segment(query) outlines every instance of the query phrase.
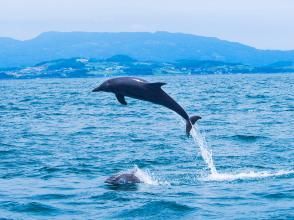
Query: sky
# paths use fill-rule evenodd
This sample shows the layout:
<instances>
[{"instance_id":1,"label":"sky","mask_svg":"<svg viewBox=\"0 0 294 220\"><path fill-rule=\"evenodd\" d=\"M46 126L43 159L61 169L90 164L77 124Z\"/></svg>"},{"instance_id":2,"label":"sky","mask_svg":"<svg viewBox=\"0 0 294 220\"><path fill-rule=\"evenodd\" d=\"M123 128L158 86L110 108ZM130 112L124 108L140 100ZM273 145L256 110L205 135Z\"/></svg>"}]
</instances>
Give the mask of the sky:
<instances>
[{"instance_id":1,"label":"sky","mask_svg":"<svg viewBox=\"0 0 294 220\"><path fill-rule=\"evenodd\" d=\"M294 0L0 0L0 37L10 37L21 40L30 39L43 32L50 31L77 31L100 32L134 32L141 31L148 32L163 31L189 33L197 35L215 37L226 40L243 43L261 49L276 49L287 50L294 49Z\"/></svg>"}]
</instances>

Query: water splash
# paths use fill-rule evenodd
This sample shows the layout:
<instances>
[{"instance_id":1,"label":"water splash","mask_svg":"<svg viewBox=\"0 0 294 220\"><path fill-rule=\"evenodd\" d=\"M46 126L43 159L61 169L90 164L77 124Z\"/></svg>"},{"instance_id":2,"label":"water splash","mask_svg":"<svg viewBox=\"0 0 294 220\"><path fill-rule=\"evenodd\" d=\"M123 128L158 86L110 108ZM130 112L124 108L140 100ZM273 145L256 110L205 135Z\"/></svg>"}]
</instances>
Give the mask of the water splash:
<instances>
[{"instance_id":1,"label":"water splash","mask_svg":"<svg viewBox=\"0 0 294 220\"><path fill-rule=\"evenodd\" d=\"M192 136L195 143L196 144L199 146L202 158L203 158L209 168L212 175L217 175L218 173L214 164L213 158L212 156L212 152L209 148L209 146L205 138L200 132L200 130L196 124L192 127L190 134L191 133Z\"/></svg>"},{"instance_id":2,"label":"water splash","mask_svg":"<svg viewBox=\"0 0 294 220\"><path fill-rule=\"evenodd\" d=\"M133 169L131 171L134 175L140 179L143 183L151 185L170 185L169 182L160 180L160 179L155 177L151 172L140 169L136 164Z\"/></svg>"},{"instance_id":3,"label":"water splash","mask_svg":"<svg viewBox=\"0 0 294 220\"><path fill-rule=\"evenodd\" d=\"M212 152L209 148L209 146L205 138L205 136L200 133L200 130L197 125L194 125L191 130L191 134L195 143L199 146L202 157L210 170L210 174L206 177L202 178L201 179L205 181L231 181L243 179L255 179L271 177L287 175L293 174L294 172L293 170L282 170L274 172L264 171L254 172L256 171L250 171L238 173L221 173L217 172L216 168L213 161Z\"/></svg>"},{"instance_id":4,"label":"water splash","mask_svg":"<svg viewBox=\"0 0 294 220\"><path fill-rule=\"evenodd\" d=\"M132 171L133 174L140 179L143 183L153 185L158 185L157 181L152 179L152 177L146 172L145 172L138 167L139 166L135 165Z\"/></svg>"}]
</instances>

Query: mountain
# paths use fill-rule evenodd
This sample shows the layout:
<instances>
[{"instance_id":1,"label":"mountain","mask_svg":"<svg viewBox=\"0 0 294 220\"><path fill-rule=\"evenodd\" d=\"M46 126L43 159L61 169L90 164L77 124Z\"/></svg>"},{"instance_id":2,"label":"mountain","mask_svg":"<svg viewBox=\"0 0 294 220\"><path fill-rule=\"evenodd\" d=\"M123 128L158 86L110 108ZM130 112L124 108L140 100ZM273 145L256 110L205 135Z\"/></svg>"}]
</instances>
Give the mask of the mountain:
<instances>
[{"instance_id":1,"label":"mountain","mask_svg":"<svg viewBox=\"0 0 294 220\"><path fill-rule=\"evenodd\" d=\"M235 63L242 63L247 65L262 66L280 62L294 62L294 50L289 51L269 50L260 50L238 43L226 41L215 38L198 36L189 34L161 32L150 33L140 32L106 33L76 32L47 32L41 34L35 38L30 40L20 41L8 38L0 38L0 68L17 67L33 65L37 63L49 60L64 59L76 57L103 59L119 54L125 54L137 60L167 62L173 62L179 60L208 60Z\"/></svg>"}]
</instances>

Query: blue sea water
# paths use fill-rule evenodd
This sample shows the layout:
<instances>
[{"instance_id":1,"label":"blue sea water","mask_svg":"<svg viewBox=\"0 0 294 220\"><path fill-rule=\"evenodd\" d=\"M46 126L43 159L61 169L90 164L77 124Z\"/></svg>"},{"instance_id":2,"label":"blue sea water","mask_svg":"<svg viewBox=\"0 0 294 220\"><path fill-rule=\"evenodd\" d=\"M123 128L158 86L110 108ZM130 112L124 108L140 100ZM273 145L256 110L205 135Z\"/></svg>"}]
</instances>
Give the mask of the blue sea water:
<instances>
[{"instance_id":1,"label":"blue sea water","mask_svg":"<svg viewBox=\"0 0 294 220\"><path fill-rule=\"evenodd\" d=\"M180 118L167 109L150 103L127 98L128 106L119 105L113 94L89 92L106 78L85 79L0 80L0 218L9 219L294 219L294 134L294 74L261 75L222 75L145 77L147 80L168 82L163 88L186 109L189 115L199 115L203 117L193 131L193 137L187 138L185 134L185 127ZM105 179L117 173L130 171L135 168L145 182L134 186L116 187L105 184Z\"/></svg>"}]
</instances>

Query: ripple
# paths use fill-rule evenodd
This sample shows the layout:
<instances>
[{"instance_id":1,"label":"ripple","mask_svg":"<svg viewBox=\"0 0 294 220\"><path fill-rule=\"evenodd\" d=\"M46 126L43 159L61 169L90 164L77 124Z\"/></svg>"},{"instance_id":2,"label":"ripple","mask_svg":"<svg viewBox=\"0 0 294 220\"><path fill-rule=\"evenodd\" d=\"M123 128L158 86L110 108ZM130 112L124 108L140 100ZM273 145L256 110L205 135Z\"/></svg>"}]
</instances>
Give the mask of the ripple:
<instances>
[{"instance_id":1,"label":"ripple","mask_svg":"<svg viewBox=\"0 0 294 220\"><path fill-rule=\"evenodd\" d=\"M37 195L30 197L29 198L29 199L38 200L61 200L73 198L76 196L71 194L70 195L68 194L43 194L41 195Z\"/></svg>"},{"instance_id":2,"label":"ripple","mask_svg":"<svg viewBox=\"0 0 294 220\"><path fill-rule=\"evenodd\" d=\"M11 211L29 213L43 215L57 215L60 211L59 209L55 207L50 205L46 205L42 203L36 202L32 202L21 204L23 203L8 202L7 201L5 206L11 210Z\"/></svg>"},{"instance_id":3,"label":"ripple","mask_svg":"<svg viewBox=\"0 0 294 220\"><path fill-rule=\"evenodd\" d=\"M265 198L270 199L276 200L274 199L282 199L293 200L294 198L293 191L291 196L291 192L279 192L277 193L270 193L262 196Z\"/></svg>"},{"instance_id":4,"label":"ripple","mask_svg":"<svg viewBox=\"0 0 294 220\"><path fill-rule=\"evenodd\" d=\"M251 95L253 94L250 95L246 95L246 98L255 99L265 99L270 97L262 94Z\"/></svg>"},{"instance_id":5,"label":"ripple","mask_svg":"<svg viewBox=\"0 0 294 220\"><path fill-rule=\"evenodd\" d=\"M260 139L264 139L267 138L263 136L249 135L234 135L230 137L237 140L239 140L247 142L254 142Z\"/></svg>"}]
</instances>

